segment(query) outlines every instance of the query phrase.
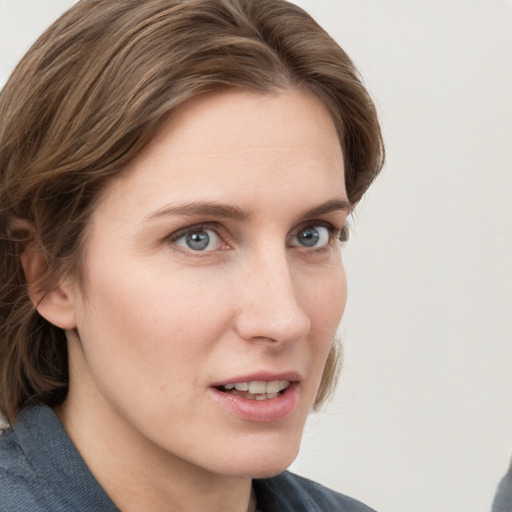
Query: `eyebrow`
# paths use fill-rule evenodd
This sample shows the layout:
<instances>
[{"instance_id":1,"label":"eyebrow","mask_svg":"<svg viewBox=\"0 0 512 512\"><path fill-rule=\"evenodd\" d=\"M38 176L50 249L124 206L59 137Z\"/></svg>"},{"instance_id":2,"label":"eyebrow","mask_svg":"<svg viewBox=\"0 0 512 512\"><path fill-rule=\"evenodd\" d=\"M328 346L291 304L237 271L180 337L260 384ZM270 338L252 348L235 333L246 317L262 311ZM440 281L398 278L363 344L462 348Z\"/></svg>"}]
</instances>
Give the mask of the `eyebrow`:
<instances>
[{"instance_id":1,"label":"eyebrow","mask_svg":"<svg viewBox=\"0 0 512 512\"><path fill-rule=\"evenodd\" d=\"M171 204L165 206L147 217L146 220L150 220L154 218L171 215L186 216L211 216L221 218L225 218L237 220L247 220L250 216L249 212L238 207L207 201L196 201L190 203L173 205Z\"/></svg>"},{"instance_id":2,"label":"eyebrow","mask_svg":"<svg viewBox=\"0 0 512 512\"><path fill-rule=\"evenodd\" d=\"M322 204L304 212L302 215L303 218L314 217L320 215L329 213L340 210L345 212L350 213L352 209L352 207L349 201L345 199L332 199Z\"/></svg>"},{"instance_id":3,"label":"eyebrow","mask_svg":"<svg viewBox=\"0 0 512 512\"><path fill-rule=\"evenodd\" d=\"M239 207L207 201L196 201L191 203L179 204L170 204L165 206L146 217L146 221L170 215L185 216L207 216L230 219L241 221L250 219L252 213ZM299 217L306 218L313 217L340 210L350 213L351 207L349 200L336 198L327 201L317 206L303 212Z\"/></svg>"}]
</instances>

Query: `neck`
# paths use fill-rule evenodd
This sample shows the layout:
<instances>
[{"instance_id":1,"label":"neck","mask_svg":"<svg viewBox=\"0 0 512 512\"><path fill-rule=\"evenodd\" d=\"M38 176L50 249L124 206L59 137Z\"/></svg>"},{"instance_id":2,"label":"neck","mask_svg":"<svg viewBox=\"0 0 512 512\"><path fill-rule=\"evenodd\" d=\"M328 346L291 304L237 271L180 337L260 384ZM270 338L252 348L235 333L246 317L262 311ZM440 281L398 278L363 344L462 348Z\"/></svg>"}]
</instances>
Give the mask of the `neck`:
<instances>
[{"instance_id":1,"label":"neck","mask_svg":"<svg viewBox=\"0 0 512 512\"><path fill-rule=\"evenodd\" d=\"M64 404L55 410L58 417L94 476L121 512L160 512L164 511L195 512L199 510L206 512L255 512L255 504L251 499L251 479L217 474L178 458L146 439L106 405L102 406L101 398L75 394L72 385Z\"/></svg>"}]
</instances>

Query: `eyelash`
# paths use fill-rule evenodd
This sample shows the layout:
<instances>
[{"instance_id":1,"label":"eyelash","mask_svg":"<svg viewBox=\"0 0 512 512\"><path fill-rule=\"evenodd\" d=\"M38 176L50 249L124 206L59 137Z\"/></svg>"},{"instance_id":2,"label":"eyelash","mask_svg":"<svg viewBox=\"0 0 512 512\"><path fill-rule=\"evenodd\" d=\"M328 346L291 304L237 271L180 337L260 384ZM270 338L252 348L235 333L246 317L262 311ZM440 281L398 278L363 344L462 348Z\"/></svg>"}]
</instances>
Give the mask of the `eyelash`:
<instances>
[{"instance_id":1,"label":"eyelash","mask_svg":"<svg viewBox=\"0 0 512 512\"><path fill-rule=\"evenodd\" d=\"M332 242L335 239L341 243L348 241L348 229L346 225L340 230L334 227L331 223L323 221L310 221L296 229L294 232L295 235L309 228L323 227L328 230L329 236L329 243L324 246L316 248L314 247L309 248L304 245L304 249L311 251L321 251L326 249ZM226 235L219 233L224 230L220 228L218 223L202 223L182 228L166 237L165 242L173 244L188 234L198 232L210 230L214 232L224 243L228 244L230 243L225 241ZM184 249L184 253L195 256L204 256L212 251L195 251L191 249L188 251Z\"/></svg>"},{"instance_id":2,"label":"eyelash","mask_svg":"<svg viewBox=\"0 0 512 512\"><path fill-rule=\"evenodd\" d=\"M335 228L331 223L323 221L312 221L304 224L294 231L294 236L301 232L311 228L316 228L321 227L325 228L328 232L329 236L329 241L325 246L317 247L313 247L309 249L311 251L316 252L320 252L328 247L335 239L339 241L344 241L342 239L344 228L340 231ZM309 250L305 245L304 249Z\"/></svg>"},{"instance_id":3,"label":"eyelash","mask_svg":"<svg viewBox=\"0 0 512 512\"><path fill-rule=\"evenodd\" d=\"M203 223L201 224L197 224L183 228L182 228L166 237L165 241L169 243L174 243L188 234L196 232L204 231L209 230L214 231L223 241L227 236L221 236L220 231L222 231L217 223ZM192 251L196 255L202 251Z\"/></svg>"}]
</instances>

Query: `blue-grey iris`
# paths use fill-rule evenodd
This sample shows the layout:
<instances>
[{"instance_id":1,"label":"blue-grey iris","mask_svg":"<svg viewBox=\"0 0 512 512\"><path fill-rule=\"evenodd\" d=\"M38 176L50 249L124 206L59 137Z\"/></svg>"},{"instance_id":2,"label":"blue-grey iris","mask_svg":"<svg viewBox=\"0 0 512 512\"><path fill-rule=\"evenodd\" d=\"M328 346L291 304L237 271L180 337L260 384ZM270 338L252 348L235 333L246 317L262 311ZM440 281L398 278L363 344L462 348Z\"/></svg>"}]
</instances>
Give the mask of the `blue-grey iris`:
<instances>
[{"instance_id":1,"label":"blue-grey iris","mask_svg":"<svg viewBox=\"0 0 512 512\"><path fill-rule=\"evenodd\" d=\"M313 247L318 243L320 236L319 230L313 227L310 227L299 232L297 237L300 244L307 247Z\"/></svg>"},{"instance_id":2,"label":"blue-grey iris","mask_svg":"<svg viewBox=\"0 0 512 512\"><path fill-rule=\"evenodd\" d=\"M202 250L206 248L210 242L210 238L206 231L200 231L196 232L189 233L186 237L186 242L188 247L193 250Z\"/></svg>"}]
</instances>

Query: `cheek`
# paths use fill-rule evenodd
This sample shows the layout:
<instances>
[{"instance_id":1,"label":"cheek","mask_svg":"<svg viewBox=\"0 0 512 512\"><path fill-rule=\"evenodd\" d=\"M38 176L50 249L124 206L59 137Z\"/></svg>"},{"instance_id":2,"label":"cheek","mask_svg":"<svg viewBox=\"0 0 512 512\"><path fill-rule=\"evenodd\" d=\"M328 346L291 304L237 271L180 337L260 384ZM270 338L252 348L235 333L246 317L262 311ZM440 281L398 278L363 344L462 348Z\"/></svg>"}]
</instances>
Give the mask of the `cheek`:
<instances>
[{"instance_id":1,"label":"cheek","mask_svg":"<svg viewBox=\"0 0 512 512\"><path fill-rule=\"evenodd\" d=\"M347 285L345 272L342 263L340 262L327 270L322 276L310 281L305 281L301 289L302 302L311 322L311 330L309 343L311 361L314 361L319 380L322 373L330 349L345 309L347 298Z\"/></svg>"},{"instance_id":2,"label":"cheek","mask_svg":"<svg viewBox=\"0 0 512 512\"><path fill-rule=\"evenodd\" d=\"M314 283L307 283L301 292L306 302L313 329L316 331L334 334L340 322L345 309L347 298L347 283L344 269L341 263L338 265L334 266L326 272Z\"/></svg>"},{"instance_id":3,"label":"cheek","mask_svg":"<svg viewBox=\"0 0 512 512\"><path fill-rule=\"evenodd\" d=\"M221 278L221 272L193 272L185 270L174 270L159 260L152 264L134 265L131 261L123 265L123 260L117 259L116 265L91 265L89 294L81 324L88 330L86 349L104 356L99 362L104 370L106 365L115 365L114 371L148 372L149 377L161 384L169 378L171 365L174 374L197 374L197 365L215 351L215 343L229 328L233 307L230 306L231 297L226 297L226 280ZM105 360L108 352L111 361Z\"/></svg>"},{"instance_id":4,"label":"cheek","mask_svg":"<svg viewBox=\"0 0 512 512\"><path fill-rule=\"evenodd\" d=\"M228 305L219 304L218 297L225 287L217 289L212 281L206 289L191 281L191 277L179 278L178 274L132 270L130 274L123 272L98 272L94 277L94 287L91 279L90 293L85 303L81 323L84 331L78 330L82 339L84 369L90 377L90 383L99 392L98 396L119 411L142 429L149 425L164 425L170 417L179 416L189 420L191 413L187 404L193 403L198 389L202 389L210 368L209 363L217 360L215 352L218 343L229 324ZM131 411L138 411L146 419L143 426Z\"/></svg>"}]
</instances>

